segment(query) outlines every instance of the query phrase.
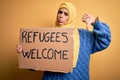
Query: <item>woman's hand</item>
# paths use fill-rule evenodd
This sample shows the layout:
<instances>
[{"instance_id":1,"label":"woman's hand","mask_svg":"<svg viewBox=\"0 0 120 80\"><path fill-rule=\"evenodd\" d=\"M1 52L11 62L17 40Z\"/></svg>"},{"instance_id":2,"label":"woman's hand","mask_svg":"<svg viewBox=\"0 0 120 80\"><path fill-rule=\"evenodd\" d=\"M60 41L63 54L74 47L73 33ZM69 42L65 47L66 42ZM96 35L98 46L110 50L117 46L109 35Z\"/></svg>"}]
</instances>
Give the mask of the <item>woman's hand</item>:
<instances>
[{"instance_id":1,"label":"woman's hand","mask_svg":"<svg viewBox=\"0 0 120 80\"><path fill-rule=\"evenodd\" d=\"M22 45L18 44L16 46L17 53L21 53L22 51Z\"/></svg>"},{"instance_id":2,"label":"woman's hand","mask_svg":"<svg viewBox=\"0 0 120 80\"><path fill-rule=\"evenodd\" d=\"M82 18L82 21L86 23L86 27L88 31L88 26L90 26L90 25L95 23L96 22L96 18L91 15L87 14L84 14Z\"/></svg>"}]
</instances>

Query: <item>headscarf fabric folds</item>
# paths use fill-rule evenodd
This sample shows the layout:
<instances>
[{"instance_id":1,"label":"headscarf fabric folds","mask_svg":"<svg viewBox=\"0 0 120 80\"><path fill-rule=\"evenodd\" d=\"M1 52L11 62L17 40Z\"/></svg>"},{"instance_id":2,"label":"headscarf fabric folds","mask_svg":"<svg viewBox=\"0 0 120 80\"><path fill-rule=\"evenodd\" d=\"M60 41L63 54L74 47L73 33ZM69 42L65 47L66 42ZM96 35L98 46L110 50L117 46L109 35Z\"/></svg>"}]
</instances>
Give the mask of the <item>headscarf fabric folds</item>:
<instances>
[{"instance_id":1,"label":"headscarf fabric folds","mask_svg":"<svg viewBox=\"0 0 120 80\"><path fill-rule=\"evenodd\" d=\"M76 67L76 63L78 58L79 49L80 41L80 37L79 36L77 27L75 26L76 22L76 16L77 18L76 10L75 6L73 4L69 3L65 2L67 3L62 3L59 8L58 10L62 8L66 8L68 10L69 14L69 19L66 25L60 26L58 24L56 19L55 27L60 28L74 28L74 54L73 57L74 55L73 60L73 67Z\"/></svg>"}]
</instances>

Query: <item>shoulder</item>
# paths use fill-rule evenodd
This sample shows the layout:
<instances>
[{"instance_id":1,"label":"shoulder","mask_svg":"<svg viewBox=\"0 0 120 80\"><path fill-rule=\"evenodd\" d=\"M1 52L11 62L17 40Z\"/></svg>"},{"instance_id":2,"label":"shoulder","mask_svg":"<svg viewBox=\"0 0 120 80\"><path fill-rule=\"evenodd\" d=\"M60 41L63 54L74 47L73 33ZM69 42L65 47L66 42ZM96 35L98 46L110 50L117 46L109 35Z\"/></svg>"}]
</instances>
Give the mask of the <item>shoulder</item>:
<instances>
[{"instance_id":1,"label":"shoulder","mask_svg":"<svg viewBox=\"0 0 120 80\"><path fill-rule=\"evenodd\" d=\"M84 29L78 29L79 34L81 42L84 42L89 43L93 42L94 38L94 34L93 31L91 31Z\"/></svg>"},{"instance_id":2,"label":"shoulder","mask_svg":"<svg viewBox=\"0 0 120 80\"><path fill-rule=\"evenodd\" d=\"M82 50L84 51L88 51L88 54L92 52L92 48L94 40L93 31L89 31L85 29L78 29L80 38L80 45ZM87 47L87 48L86 49L86 47Z\"/></svg>"},{"instance_id":3,"label":"shoulder","mask_svg":"<svg viewBox=\"0 0 120 80\"><path fill-rule=\"evenodd\" d=\"M78 31L80 36L85 36L83 37L88 36L89 36L94 32L92 31L91 31L81 28L82 29L78 28Z\"/></svg>"}]
</instances>

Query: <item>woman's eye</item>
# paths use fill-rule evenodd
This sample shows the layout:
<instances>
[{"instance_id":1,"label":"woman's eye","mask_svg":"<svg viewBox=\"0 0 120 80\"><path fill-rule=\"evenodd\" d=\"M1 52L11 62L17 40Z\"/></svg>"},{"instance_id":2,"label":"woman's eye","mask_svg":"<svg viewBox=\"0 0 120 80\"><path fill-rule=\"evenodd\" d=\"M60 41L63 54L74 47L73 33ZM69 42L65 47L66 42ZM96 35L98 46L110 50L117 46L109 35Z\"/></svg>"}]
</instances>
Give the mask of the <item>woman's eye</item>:
<instances>
[{"instance_id":1,"label":"woman's eye","mask_svg":"<svg viewBox=\"0 0 120 80\"><path fill-rule=\"evenodd\" d=\"M65 14L64 12L65 16L69 16L68 13L65 12Z\"/></svg>"},{"instance_id":2,"label":"woman's eye","mask_svg":"<svg viewBox=\"0 0 120 80\"><path fill-rule=\"evenodd\" d=\"M62 11L58 11L59 15L60 14L64 13Z\"/></svg>"},{"instance_id":3,"label":"woman's eye","mask_svg":"<svg viewBox=\"0 0 120 80\"><path fill-rule=\"evenodd\" d=\"M60 10L59 12L58 10L58 14L65 14L63 15L68 16L70 15L66 12L64 12Z\"/></svg>"}]
</instances>

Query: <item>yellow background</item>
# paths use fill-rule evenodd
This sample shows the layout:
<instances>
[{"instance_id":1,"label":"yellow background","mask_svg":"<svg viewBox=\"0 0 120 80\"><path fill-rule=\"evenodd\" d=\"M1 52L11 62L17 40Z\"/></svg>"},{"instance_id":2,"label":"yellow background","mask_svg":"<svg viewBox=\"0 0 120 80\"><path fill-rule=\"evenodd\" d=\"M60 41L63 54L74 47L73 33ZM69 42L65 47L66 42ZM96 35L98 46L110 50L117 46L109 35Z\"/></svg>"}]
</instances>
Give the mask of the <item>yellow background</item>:
<instances>
[{"instance_id":1,"label":"yellow background","mask_svg":"<svg viewBox=\"0 0 120 80\"><path fill-rule=\"evenodd\" d=\"M120 4L120 0L0 0L0 80L41 80L42 74L43 76L43 72L38 71L36 72L32 72L28 70L26 70L18 69L18 57L16 51L16 45L19 41L19 31L21 27L50 27L54 26L56 15L57 10L60 4L65 1L70 2L71 2L76 6L78 15L77 21L79 26L82 27L86 24L82 23L81 18L84 13L88 13L99 17L101 21L105 22L110 25L111 32L112 36L112 41L109 47L103 51L99 52L96 54L91 55L90 66L90 79L93 80L120 80L120 34L119 36L120 28Z\"/></svg>"}]
</instances>

